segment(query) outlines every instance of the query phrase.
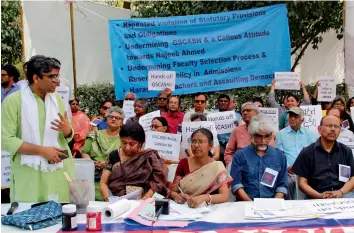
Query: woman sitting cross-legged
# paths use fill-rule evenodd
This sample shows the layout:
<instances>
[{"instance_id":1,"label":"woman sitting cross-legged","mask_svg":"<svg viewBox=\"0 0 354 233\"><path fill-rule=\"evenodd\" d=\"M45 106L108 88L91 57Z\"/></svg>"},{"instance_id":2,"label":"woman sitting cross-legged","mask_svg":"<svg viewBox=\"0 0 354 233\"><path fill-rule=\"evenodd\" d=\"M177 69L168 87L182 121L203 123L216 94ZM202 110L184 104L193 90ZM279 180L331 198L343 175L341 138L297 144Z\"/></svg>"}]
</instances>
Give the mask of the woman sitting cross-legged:
<instances>
[{"instance_id":1,"label":"woman sitting cross-legged","mask_svg":"<svg viewBox=\"0 0 354 233\"><path fill-rule=\"evenodd\" d=\"M140 124L129 120L122 128L119 133L121 142L121 148L111 152L104 167L103 173L101 177L100 186L100 191L104 199L107 200L112 194L115 196L122 196L137 190L141 190L140 198L145 199L150 198L156 192L162 195L166 195L167 191L167 170L162 159L161 159L156 150L149 149L143 150L143 145L145 142L145 134L144 130Z\"/></svg>"},{"instance_id":2,"label":"woman sitting cross-legged","mask_svg":"<svg viewBox=\"0 0 354 233\"><path fill-rule=\"evenodd\" d=\"M192 157L182 159L178 165L172 187L170 197L178 203L183 203L187 202L190 207L194 208L205 202L212 204L227 202L229 199L229 187L232 181L231 177L221 161L215 161L212 157L211 150L213 146L213 134L208 129L202 128L193 132L192 136L191 149L194 156Z\"/></svg>"}]
</instances>

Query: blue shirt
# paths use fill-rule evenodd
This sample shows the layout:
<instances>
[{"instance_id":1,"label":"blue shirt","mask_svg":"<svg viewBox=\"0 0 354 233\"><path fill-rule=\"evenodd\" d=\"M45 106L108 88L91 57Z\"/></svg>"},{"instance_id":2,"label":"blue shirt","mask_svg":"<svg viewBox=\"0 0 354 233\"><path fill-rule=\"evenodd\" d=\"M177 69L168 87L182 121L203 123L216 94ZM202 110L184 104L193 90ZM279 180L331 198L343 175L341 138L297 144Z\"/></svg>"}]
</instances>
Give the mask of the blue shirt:
<instances>
[{"instance_id":1,"label":"blue shirt","mask_svg":"<svg viewBox=\"0 0 354 233\"><path fill-rule=\"evenodd\" d=\"M7 92L5 93L4 87L1 87L1 101L2 103L4 99L9 95L19 90L20 90L20 85L19 85L15 83L13 83L13 85L9 88Z\"/></svg>"},{"instance_id":2,"label":"blue shirt","mask_svg":"<svg viewBox=\"0 0 354 233\"><path fill-rule=\"evenodd\" d=\"M279 131L276 136L276 148L283 151L286 157L287 161L287 166L291 166L295 161L302 149L315 141L314 137L313 132L306 128L302 126L301 127L298 131L294 131L290 126L287 126L287 127Z\"/></svg>"},{"instance_id":3,"label":"blue shirt","mask_svg":"<svg viewBox=\"0 0 354 233\"><path fill-rule=\"evenodd\" d=\"M269 145L264 156L260 157L256 152L252 144L235 153L231 166L231 175L233 179L232 188L232 193L235 193L239 188L243 188L247 194L251 199L258 198L273 198L277 192L287 195L288 180L286 158L283 152ZM279 172L273 187L269 187L262 184L260 182L266 168L270 168Z\"/></svg>"},{"instance_id":4,"label":"blue shirt","mask_svg":"<svg viewBox=\"0 0 354 233\"><path fill-rule=\"evenodd\" d=\"M224 134L218 134L217 137L219 141L219 142L224 144L228 143L229 139L231 135L231 133L228 133ZM240 125L241 121L241 115L237 112L235 110L236 118L236 119L239 125ZM216 109L211 111L212 113L219 112L220 112L219 109Z\"/></svg>"}]
</instances>

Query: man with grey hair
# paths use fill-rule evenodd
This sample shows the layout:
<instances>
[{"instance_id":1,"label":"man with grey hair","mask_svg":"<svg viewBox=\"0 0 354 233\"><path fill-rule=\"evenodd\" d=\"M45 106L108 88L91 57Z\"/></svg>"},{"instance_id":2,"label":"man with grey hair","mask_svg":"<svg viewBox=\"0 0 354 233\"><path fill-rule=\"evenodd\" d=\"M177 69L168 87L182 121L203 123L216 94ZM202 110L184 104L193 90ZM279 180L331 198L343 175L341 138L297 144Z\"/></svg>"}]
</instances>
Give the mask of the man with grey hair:
<instances>
[{"instance_id":1,"label":"man with grey hair","mask_svg":"<svg viewBox=\"0 0 354 233\"><path fill-rule=\"evenodd\" d=\"M295 190L296 178L292 170L292 166L302 149L315 141L314 138L313 132L302 126L304 118L304 111L299 107L292 107L288 112L288 119L289 125L285 128L281 130L277 133L276 140L276 147L284 152L287 159L288 173L288 185L289 195L286 197L291 200L294 199Z\"/></svg>"},{"instance_id":2,"label":"man with grey hair","mask_svg":"<svg viewBox=\"0 0 354 233\"><path fill-rule=\"evenodd\" d=\"M236 151L241 149L247 146L251 143L251 139L248 133L247 128L250 121L252 117L256 116L259 112L258 107L257 105L251 102L247 102L242 105L241 109L242 115L242 120L246 123L244 124L239 126L234 129L233 130L231 134L224 153L224 158L226 166L230 164L232 161L233 156Z\"/></svg>"},{"instance_id":3,"label":"man with grey hair","mask_svg":"<svg viewBox=\"0 0 354 233\"><path fill-rule=\"evenodd\" d=\"M269 145L269 143L272 138L272 132L274 132L274 125L271 120L271 119L266 116L254 116L249 123L248 130L251 137L252 144L236 152L231 165L231 175L233 179L231 190L239 201L251 201L255 198L284 198L287 194L287 165L286 158L283 152Z\"/></svg>"},{"instance_id":4,"label":"man with grey hair","mask_svg":"<svg viewBox=\"0 0 354 233\"><path fill-rule=\"evenodd\" d=\"M135 93L129 92L128 91L125 95L124 100L135 101L136 100L136 96Z\"/></svg>"}]
</instances>

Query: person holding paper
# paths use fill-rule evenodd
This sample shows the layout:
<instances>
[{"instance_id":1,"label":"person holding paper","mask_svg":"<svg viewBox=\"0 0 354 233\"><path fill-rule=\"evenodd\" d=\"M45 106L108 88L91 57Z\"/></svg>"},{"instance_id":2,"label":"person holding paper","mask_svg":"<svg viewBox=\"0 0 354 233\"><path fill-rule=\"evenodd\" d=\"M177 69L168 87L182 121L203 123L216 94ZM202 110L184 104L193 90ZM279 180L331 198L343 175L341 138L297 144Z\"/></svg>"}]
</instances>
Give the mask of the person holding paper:
<instances>
[{"instance_id":1,"label":"person holding paper","mask_svg":"<svg viewBox=\"0 0 354 233\"><path fill-rule=\"evenodd\" d=\"M232 161L230 173L233 179L232 187L231 191L239 201L251 201L255 198L284 198L288 193L287 170L287 162L286 157L283 152L269 145L269 143L272 138L272 134L275 130L274 125L270 118L260 115L252 118L248 129L252 139L252 144L236 152Z\"/></svg>"},{"instance_id":2,"label":"person holding paper","mask_svg":"<svg viewBox=\"0 0 354 233\"><path fill-rule=\"evenodd\" d=\"M113 101L109 100L104 100L101 104L99 108L99 115L97 116L92 117L91 122L92 127L91 128L92 131L95 131L107 129L107 124L105 120L105 115L108 109L114 105Z\"/></svg>"},{"instance_id":3,"label":"person holding paper","mask_svg":"<svg viewBox=\"0 0 354 233\"><path fill-rule=\"evenodd\" d=\"M74 130L74 138L72 142L72 152L74 157L75 157L77 153L82 153L80 152L85 142L86 136L89 134L91 126L90 125L90 120L87 115L83 112L79 110L79 103L80 103L79 99L76 98L69 101L69 103L71 108L72 116L72 126Z\"/></svg>"},{"instance_id":4,"label":"person holding paper","mask_svg":"<svg viewBox=\"0 0 354 233\"><path fill-rule=\"evenodd\" d=\"M314 105L318 105L318 99L317 101L318 93L318 89L320 84L318 80L316 83L316 88L314 92L311 97L311 104ZM331 104L331 102L329 102L321 101L322 115L323 116L327 115L326 114L326 112L329 108Z\"/></svg>"},{"instance_id":5,"label":"person holding paper","mask_svg":"<svg viewBox=\"0 0 354 233\"><path fill-rule=\"evenodd\" d=\"M344 121L347 120L349 124L349 128L348 129L354 133L354 124L352 119L350 115L345 110L345 101L343 97L339 96L338 96L332 101L330 109L331 108L336 108L342 110L340 111L344 111Z\"/></svg>"},{"instance_id":6,"label":"person holding paper","mask_svg":"<svg viewBox=\"0 0 354 233\"><path fill-rule=\"evenodd\" d=\"M168 106L167 102L168 98L167 92L166 94L165 91L161 91L158 95L157 100L157 104L158 110L160 110L161 115L166 112L168 111Z\"/></svg>"},{"instance_id":7,"label":"person holding paper","mask_svg":"<svg viewBox=\"0 0 354 233\"><path fill-rule=\"evenodd\" d=\"M179 125L182 124L184 116L184 113L179 111L180 107L180 104L179 106L180 101L178 97L176 96L170 96L167 101L168 107L168 111L161 115L163 117L167 120L168 124L168 128L167 131L168 133L177 134L178 128Z\"/></svg>"},{"instance_id":8,"label":"person holding paper","mask_svg":"<svg viewBox=\"0 0 354 233\"><path fill-rule=\"evenodd\" d=\"M194 104L193 102L194 108L191 109L184 114L183 122L190 122L190 118L192 114L198 113L202 113L206 115L210 112L207 110L206 109L207 101L207 97L205 94L201 93L198 93L194 95Z\"/></svg>"},{"instance_id":9,"label":"person holding paper","mask_svg":"<svg viewBox=\"0 0 354 233\"><path fill-rule=\"evenodd\" d=\"M343 122L345 117L345 113L341 110L333 107L326 111L326 115L330 115L335 116L339 119L340 119L342 127L338 138L337 137L337 141L342 143L349 142L354 142L354 136L353 132L343 126L344 123ZM319 132L317 130L314 134L316 139L317 140L320 136Z\"/></svg>"},{"instance_id":10,"label":"person holding paper","mask_svg":"<svg viewBox=\"0 0 354 233\"><path fill-rule=\"evenodd\" d=\"M105 201L107 201L111 195L118 196L122 196L128 194L137 190L141 190L140 198L144 199L151 198L155 192L156 192L162 195L167 195L167 170L163 161L156 150L148 149L144 150L143 145L145 142L145 134L144 130L140 124L136 122L130 121L125 124L119 132L121 143L121 147L118 149L111 152L105 164L102 176L100 182L100 191Z\"/></svg>"},{"instance_id":11,"label":"person holding paper","mask_svg":"<svg viewBox=\"0 0 354 233\"><path fill-rule=\"evenodd\" d=\"M283 101L283 105L281 105L276 101L275 96L275 85L276 81L274 78L272 81L271 89L268 95L268 102L270 106L270 107L274 108L278 108L279 109L279 113L280 115L285 111L288 109L287 102L287 96L285 96Z\"/></svg>"},{"instance_id":12,"label":"person holding paper","mask_svg":"<svg viewBox=\"0 0 354 233\"><path fill-rule=\"evenodd\" d=\"M230 103L230 98L229 96L225 94L222 94L218 97L217 104L218 109L211 111L214 112L220 112L229 111ZM224 164L224 154L226 147L227 144L229 140L231 133L228 133L224 134L218 134L218 138L220 146L220 162L221 160ZM241 119L241 115L237 112L236 113L236 117L237 125L240 123Z\"/></svg>"},{"instance_id":13,"label":"person holding paper","mask_svg":"<svg viewBox=\"0 0 354 233\"><path fill-rule=\"evenodd\" d=\"M191 136L192 141L191 146L193 157L185 158L179 162L171 190L170 197L178 203L183 203L187 202L190 207L195 208L205 202L210 204L214 204L226 202L229 200L229 187L232 181L232 179L225 168L225 167L221 161L216 161L211 158L211 150L213 146L213 134L208 129L200 128L193 132Z\"/></svg>"},{"instance_id":14,"label":"person holding paper","mask_svg":"<svg viewBox=\"0 0 354 233\"><path fill-rule=\"evenodd\" d=\"M283 151L287 159L288 175L288 194L287 199L293 200L295 197L295 186L296 182L294 173L292 171L292 166L300 152L303 148L309 145L315 141L314 137L313 132L302 126L304 119L304 111L299 107L293 107L288 110L289 126L288 126L277 133L276 140L276 146L279 150Z\"/></svg>"},{"instance_id":15,"label":"person holding paper","mask_svg":"<svg viewBox=\"0 0 354 233\"><path fill-rule=\"evenodd\" d=\"M134 104L134 111L136 115L128 119L127 122L129 121L138 122L139 124L139 118L144 115L145 115L148 106L148 102L143 99L137 99Z\"/></svg>"},{"instance_id":16,"label":"person holding paper","mask_svg":"<svg viewBox=\"0 0 354 233\"><path fill-rule=\"evenodd\" d=\"M63 172L67 172L71 179L75 179L74 170L74 165L71 153L68 144L73 138L73 131L66 112L64 103L60 95L55 92L59 78L60 64L54 59L40 55L36 55L31 58L28 63L27 78L28 84L24 85L20 90L8 96L2 103L2 125L1 129L2 135L2 149L10 153L11 157L11 174L10 195L11 201L26 202L41 202L48 201L48 194L58 194L58 202L69 202L69 188ZM68 150L67 156L63 151Z\"/></svg>"},{"instance_id":17,"label":"person holding paper","mask_svg":"<svg viewBox=\"0 0 354 233\"><path fill-rule=\"evenodd\" d=\"M229 141L226 146L224 157L226 165L227 166L231 163L235 152L251 144L251 138L249 134L247 129L249 125L250 120L255 116L259 115L259 110L257 105L251 102L247 102L243 104L241 108L242 112L242 120L246 123L244 124L239 126L234 129L233 130L230 137ZM270 141L270 145L274 145L274 141L272 138Z\"/></svg>"},{"instance_id":18,"label":"person holding paper","mask_svg":"<svg viewBox=\"0 0 354 233\"><path fill-rule=\"evenodd\" d=\"M298 183L300 188L307 196L309 198L317 199L328 198L354 197L352 190L354 186L354 162L352 150L344 144L336 141L339 135L341 128L341 121L335 116L330 115L322 118L318 130L321 136L317 141L304 148L300 153L292 168L293 172L299 177Z\"/></svg>"},{"instance_id":19,"label":"person holding paper","mask_svg":"<svg viewBox=\"0 0 354 233\"><path fill-rule=\"evenodd\" d=\"M99 182L105 162L109 153L117 148L119 148L120 144L119 132L123 124L123 120L125 115L123 110L116 106L110 108L106 113L107 130L92 131L88 136L81 152L83 158L88 158L93 160L95 165L95 174L96 200L102 200L99 191Z\"/></svg>"}]
</instances>

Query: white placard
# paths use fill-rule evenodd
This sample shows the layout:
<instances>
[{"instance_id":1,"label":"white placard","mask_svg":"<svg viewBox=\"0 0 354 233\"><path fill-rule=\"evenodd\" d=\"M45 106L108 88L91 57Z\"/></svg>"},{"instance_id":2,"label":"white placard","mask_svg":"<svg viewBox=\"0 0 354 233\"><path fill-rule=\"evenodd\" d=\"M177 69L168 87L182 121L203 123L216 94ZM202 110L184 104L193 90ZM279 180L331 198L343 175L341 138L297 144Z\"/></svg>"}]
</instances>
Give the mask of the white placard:
<instances>
[{"instance_id":1,"label":"white placard","mask_svg":"<svg viewBox=\"0 0 354 233\"><path fill-rule=\"evenodd\" d=\"M136 101L124 100L123 105L122 111L123 110L125 114L125 117L123 123L126 123L127 120L132 117L135 116L134 107L134 102Z\"/></svg>"},{"instance_id":2,"label":"white placard","mask_svg":"<svg viewBox=\"0 0 354 233\"><path fill-rule=\"evenodd\" d=\"M164 90L167 88L168 88L172 91L176 90L175 89L176 72L174 71L148 71L148 90Z\"/></svg>"},{"instance_id":3,"label":"white placard","mask_svg":"<svg viewBox=\"0 0 354 233\"><path fill-rule=\"evenodd\" d=\"M60 95L64 103L66 110L68 111L70 107L69 104L70 93L69 92L69 87L64 86L60 86L56 88L56 92Z\"/></svg>"},{"instance_id":4,"label":"white placard","mask_svg":"<svg viewBox=\"0 0 354 233\"><path fill-rule=\"evenodd\" d=\"M284 199L276 198L254 198L254 208L256 211L261 210L284 210L286 209L286 205Z\"/></svg>"},{"instance_id":5,"label":"white placard","mask_svg":"<svg viewBox=\"0 0 354 233\"><path fill-rule=\"evenodd\" d=\"M312 200L309 202L304 202L308 209L313 213L323 214L341 212L353 212L354 210L354 198L340 198L336 199L326 199L322 200L320 199Z\"/></svg>"},{"instance_id":6,"label":"white placard","mask_svg":"<svg viewBox=\"0 0 354 233\"><path fill-rule=\"evenodd\" d=\"M318 96L317 100L321 102L332 102L333 100L336 96L336 88L335 79L332 77L320 77L319 82L318 92Z\"/></svg>"},{"instance_id":7,"label":"white placard","mask_svg":"<svg viewBox=\"0 0 354 233\"><path fill-rule=\"evenodd\" d=\"M11 170L10 157L10 153L5 151L1 151L1 188L6 188L10 187L10 180Z\"/></svg>"},{"instance_id":8,"label":"white placard","mask_svg":"<svg viewBox=\"0 0 354 233\"><path fill-rule=\"evenodd\" d=\"M145 132L151 131L151 128L152 122L151 122L153 118L161 116L160 115L160 110L156 110L158 111L151 112L140 117L139 120L139 124L143 127Z\"/></svg>"},{"instance_id":9,"label":"white placard","mask_svg":"<svg viewBox=\"0 0 354 233\"><path fill-rule=\"evenodd\" d=\"M182 147L185 148L189 148L191 144L191 136L194 131L201 128L205 128L210 130L213 134L213 136L214 146L218 145L217 132L215 127L215 123L210 121L201 121L197 122L183 122L182 125Z\"/></svg>"},{"instance_id":10,"label":"white placard","mask_svg":"<svg viewBox=\"0 0 354 233\"><path fill-rule=\"evenodd\" d=\"M300 74L295 72L275 72L275 81L276 79L275 85L275 89L284 90L300 90Z\"/></svg>"},{"instance_id":11,"label":"white placard","mask_svg":"<svg viewBox=\"0 0 354 233\"><path fill-rule=\"evenodd\" d=\"M322 118L322 110L320 105L307 105L305 106L300 106L304 111L304 121L302 125L303 126L307 128L311 131L317 130L318 127Z\"/></svg>"},{"instance_id":12,"label":"white placard","mask_svg":"<svg viewBox=\"0 0 354 233\"><path fill-rule=\"evenodd\" d=\"M159 154L163 159L173 161L179 161L179 156L181 139L181 135L165 133L151 131L146 134L146 139L145 148L149 148L157 150Z\"/></svg>"},{"instance_id":13,"label":"white placard","mask_svg":"<svg viewBox=\"0 0 354 233\"><path fill-rule=\"evenodd\" d=\"M223 111L225 112L221 112L209 113L207 116L208 121L211 121L215 123L215 127L218 134L222 134L231 133L235 126L236 116L235 112L233 111Z\"/></svg>"},{"instance_id":14,"label":"white placard","mask_svg":"<svg viewBox=\"0 0 354 233\"><path fill-rule=\"evenodd\" d=\"M260 109L259 107L259 111L261 115L264 115L270 118L276 127L277 131L279 131L279 109L277 108L265 108L261 107Z\"/></svg>"}]
</instances>

